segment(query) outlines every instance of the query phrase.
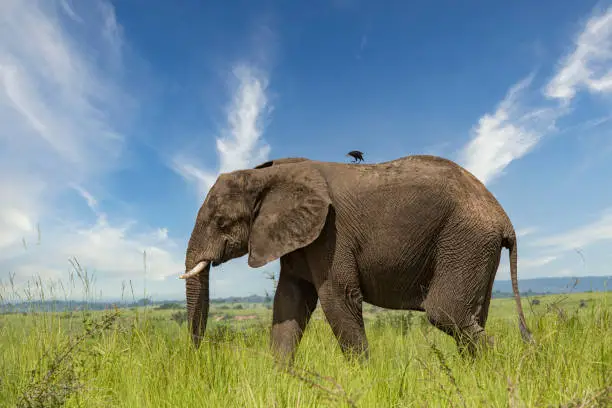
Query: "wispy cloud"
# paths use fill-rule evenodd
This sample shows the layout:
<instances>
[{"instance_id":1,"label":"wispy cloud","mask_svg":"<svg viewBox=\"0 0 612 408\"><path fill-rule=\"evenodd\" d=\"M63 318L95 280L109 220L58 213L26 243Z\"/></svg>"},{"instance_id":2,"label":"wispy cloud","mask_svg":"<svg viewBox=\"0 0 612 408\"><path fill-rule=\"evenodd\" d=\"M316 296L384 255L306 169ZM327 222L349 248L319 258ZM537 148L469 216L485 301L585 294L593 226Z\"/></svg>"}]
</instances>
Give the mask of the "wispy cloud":
<instances>
[{"instance_id":1,"label":"wispy cloud","mask_svg":"<svg viewBox=\"0 0 612 408\"><path fill-rule=\"evenodd\" d=\"M60 0L60 3L59 3L63 10L69 18L76 22L83 23L83 21L75 12L70 1L68 0Z\"/></svg>"},{"instance_id":2,"label":"wispy cloud","mask_svg":"<svg viewBox=\"0 0 612 408\"><path fill-rule=\"evenodd\" d=\"M585 131L600 127L600 126L609 122L612 120L612 115L607 115L605 116L596 118L588 120L582 123L580 123L575 126L569 127L571 131L572 130L584 132Z\"/></svg>"},{"instance_id":3,"label":"wispy cloud","mask_svg":"<svg viewBox=\"0 0 612 408\"><path fill-rule=\"evenodd\" d=\"M519 237L523 237L534 234L535 233L539 230L537 227L528 227L520 229L519 228L516 232L516 235Z\"/></svg>"},{"instance_id":4,"label":"wispy cloud","mask_svg":"<svg viewBox=\"0 0 612 408\"><path fill-rule=\"evenodd\" d=\"M179 284L173 286L161 282L183 270L182 257L177 255L182 248L169 238L167 228L156 228L143 231L137 228L137 222L130 220L120 223L110 223L108 215L98 209L98 200L84 189L75 189L96 215L96 221L92 224L85 224L77 220L70 220L52 229L49 239L43 238L41 244L36 246L29 246L18 254L8 255L4 253L0 256L0 262L5 270L15 273L17 286L23 285L28 281L39 275L46 282L57 280L66 282L71 267L68 261L74 257L95 279L93 288L102 290L102 297L117 298L121 285L128 281L134 282L134 288L143 289L141 284L144 279L152 282L153 290L149 290L148 295L155 294L157 298L167 296L176 296ZM13 222L28 223L28 220L16 214L0 213L11 218ZM80 298L84 293L77 291L64 294L71 298ZM33 225L23 225L29 230L33 230Z\"/></svg>"},{"instance_id":5,"label":"wispy cloud","mask_svg":"<svg viewBox=\"0 0 612 408\"><path fill-rule=\"evenodd\" d=\"M233 72L235 82L231 84L232 92L232 97L227 109L227 124L221 131L221 136L216 138L216 147L218 158L218 170L204 169L194 163L194 159L184 154L176 154L172 161L172 168L189 182L195 183L199 194L202 199L214 183L218 174L251 167L267 160L270 150L270 146L262 140L263 131L272 109L267 96L268 79L265 73L245 64L239 64L234 67Z\"/></svg>"},{"instance_id":6,"label":"wispy cloud","mask_svg":"<svg viewBox=\"0 0 612 408\"><path fill-rule=\"evenodd\" d=\"M571 112L570 103L580 89L585 89L590 92L604 93L612 91L612 6L600 14L593 15L584 28L576 37L574 49L560 61L552 78L544 88L542 97L549 98L531 107L528 101L536 96L530 88L534 78L533 74L515 84L493 114L485 114L472 131L473 137L459 153L459 161L485 183L490 183L501 175L510 163L524 156L534 149L545 136L556 130L557 119Z\"/></svg>"},{"instance_id":7,"label":"wispy cloud","mask_svg":"<svg viewBox=\"0 0 612 408\"><path fill-rule=\"evenodd\" d=\"M493 114L485 114L473 131L474 136L460 154L461 163L484 183L489 183L501 175L504 169L513 161L523 156L533 149L546 133L554 129L555 122L562 112L552 108L545 108L531 109L523 105L524 94L533 81L533 74L512 87Z\"/></svg>"},{"instance_id":8,"label":"wispy cloud","mask_svg":"<svg viewBox=\"0 0 612 408\"><path fill-rule=\"evenodd\" d=\"M124 103L124 96L108 74L102 61L93 61L88 57L86 48L71 36L70 25L59 15L54 12L54 2L26 2L11 1L2 3L2 22L0 30L0 76L3 125L2 140L16 149L15 143L5 139L12 138L18 132L21 140L19 144L21 157L37 154L44 150L54 166L61 165L65 170L77 168L86 173L100 169L117 157L122 141L122 135L109 125L109 113L116 113L114 105ZM112 43L102 41L111 53L120 53L121 39L114 39Z\"/></svg>"},{"instance_id":9,"label":"wispy cloud","mask_svg":"<svg viewBox=\"0 0 612 408\"><path fill-rule=\"evenodd\" d=\"M99 214L98 211L98 202L96 198L89 192L80 186L75 184L72 186L86 202L88 206L94 213Z\"/></svg>"},{"instance_id":10,"label":"wispy cloud","mask_svg":"<svg viewBox=\"0 0 612 408\"><path fill-rule=\"evenodd\" d=\"M544 247L554 252L561 252L573 250L586 247L601 241L612 240L612 209L608 209L601 214L600 218L588 224L562 233L541 238L532 242L532 245L538 247Z\"/></svg>"},{"instance_id":11,"label":"wispy cloud","mask_svg":"<svg viewBox=\"0 0 612 408\"><path fill-rule=\"evenodd\" d=\"M145 232L137 232L135 221L128 221L118 224L109 223L107 214L101 211L96 211L96 222L92 225L85 225L77 221L72 221L54 230L52 239L60 244L43 242L40 249L29 250L28 259L20 259L20 265L16 266L17 271L36 267L51 271L66 269L68 258L76 257L81 264L92 270L96 270L106 278L140 278L144 272L143 259L143 252L147 252L149 270L148 278L159 279L174 275L183 267L172 255L176 245L168 239L168 231L164 228L153 229ZM93 196L86 194L82 197L90 204L97 201Z\"/></svg>"},{"instance_id":12,"label":"wispy cloud","mask_svg":"<svg viewBox=\"0 0 612 408\"><path fill-rule=\"evenodd\" d=\"M525 270L525 276L559 276L585 274L583 269L585 266L582 251L599 243L612 241L612 207L602 212L598 219L592 220L585 225L577 227L558 233L545 235L540 238L533 238L526 244L519 246L519 270ZM509 265L506 259L502 259L497 277L503 279L509 279ZM597 267L588 272L595 275L609 274L608 268ZM526 257L520 255L524 251L520 248L527 249L527 253L535 251L539 253ZM542 231L538 230L541 236Z\"/></svg>"},{"instance_id":13,"label":"wispy cloud","mask_svg":"<svg viewBox=\"0 0 612 408\"><path fill-rule=\"evenodd\" d=\"M118 164L127 140L118 124L125 123L133 101L123 89L122 74L124 44L121 27L117 22L112 4L102 0L91 2L79 9L69 0L47 1L29 1L9 0L0 2L0 172L3 176L0 182L0 272L16 272L17 281L28 279L35 273L44 277L52 277L69 269L68 258L76 255L87 267L96 269L105 276L129 277L142 270L142 250L150 252L152 266L150 277L159 277L178 272L182 266L171 255L172 243L158 230L138 232L133 221L114 225L100 207L100 203L84 186L114 170ZM72 218L58 220L57 210L62 207L60 200L72 191L78 193L97 216L93 226ZM23 251L22 239L31 240L39 222L43 233L42 245Z\"/></svg>"},{"instance_id":14,"label":"wispy cloud","mask_svg":"<svg viewBox=\"0 0 612 408\"><path fill-rule=\"evenodd\" d=\"M574 40L575 48L561 62L557 73L547 85L545 89L546 96L567 102L574 98L577 92L583 89L596 93L612 91L612 70L610 63L612 56L612 6L603 13L593 16L587 22L583 30Z\"/></svg>"},{"instance_id":15,"label":"wispy cloud","mask_svg":"<svg viewBox=\"0 0 612 408\"><path fill-rule=\"evenodd\" d=\"M122 95L113 91L116 87L101 68L87 59L82 46L71 37L61 14L57 14L53 2L31 2L10 1L0 4L0 122L2 126L0 134L0 173L18 182L0 184L0 214L19 212L28 222L21 223L22 228L4 230L0 225L1 241L8 245L21 240L21 234L31 232L31 226L48 211L41 204L56 194L59 186L71 183L79 183L108 166L118 156L123 140L122 136L107 124L105 106L121 103ZM94 19L88 24L99 24Z\"/></svg>"},{"instance_id":16,"label":"wispy cloud","mask_svg":"<svg viewBox=\"0 0 612 408\"><path fill-rule=\"evenodd\" d=\"M208 191L216 181L217 175L209 171L203 170L192 163L192 159L182 154L178 154L174 156L171 164L174 171L185 179L186 181L195 185L199 198L203 199L206 195Z\"/></svg>"},{"instance_id":17,"label":"wispy cloud","mask_svg":"<svg viewBox=\"0 0 612 408\"><path fill-rule=\"evenodd\" d=\"M546 272L542 273L544 267L559 259L559 255L553 254L546 252L545 253L528 256L522 256L523 252L522 250L523 246L519 246L518 268L520 277L524 278L527 276L542 275L546 276ZM507 257L502 256L496 278L499 279L509 279L509 263Z\"/></svg>"},{"instance_id":18,"label":"wispy cloud","mask_svg":"<svg viewBox=\"0 0 612 408\"><path fill-rule=\"evenodd\" d=\"M368 36L365 34L363 34L360 41L359 48L357 52L356 57L357 59L361 59L364 51L366 48L368 44Z\"/></svg>"},{"instance_id":19,"label":"wispy cloud","mask_svg":"<svg viewBox=\"0 0 612 408\"><path fill-rule=\"evenodd\" d=\"M525 268L526 269L534 268L535 267L539 267L550 263L556 260L558 256L547 255L549 256L543 256L536 258L531 258L519 259L519 265L521 269Z\"/></svg>"}]
</instances>

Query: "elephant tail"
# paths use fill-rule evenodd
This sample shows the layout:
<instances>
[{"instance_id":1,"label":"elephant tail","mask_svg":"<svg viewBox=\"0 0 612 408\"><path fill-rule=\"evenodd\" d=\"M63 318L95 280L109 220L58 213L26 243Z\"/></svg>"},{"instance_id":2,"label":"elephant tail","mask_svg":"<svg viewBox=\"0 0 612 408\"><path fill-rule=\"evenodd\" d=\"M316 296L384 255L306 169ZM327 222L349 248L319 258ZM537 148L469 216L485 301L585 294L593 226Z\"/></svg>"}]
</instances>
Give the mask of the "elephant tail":
<instances>
[{"instance_id":1,"label":"elephant tail","mask_svg":"<svg viewBox=\"0 0 612 408\"><path fill-rule=\"evenodd\" d=\"M509 249L510 267L510 273L513 292L516 303L519 319L519 327L521 335L524 341L529 343L533 343L533 338L531 333L527 326L521 302L517 279L517 242L515 234L513 233L508 235L504 238L503 245L505 248Z\"/></svg>"}]
</instances>

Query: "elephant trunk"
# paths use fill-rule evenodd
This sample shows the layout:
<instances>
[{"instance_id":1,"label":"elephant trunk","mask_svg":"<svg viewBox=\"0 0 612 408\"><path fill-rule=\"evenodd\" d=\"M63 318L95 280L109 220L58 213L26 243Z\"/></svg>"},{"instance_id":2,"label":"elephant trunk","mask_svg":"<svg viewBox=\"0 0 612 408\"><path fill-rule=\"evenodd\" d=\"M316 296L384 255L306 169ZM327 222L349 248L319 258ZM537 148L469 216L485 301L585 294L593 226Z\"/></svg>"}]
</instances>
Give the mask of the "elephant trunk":
<instances>
[{"instance_id":1,"label":"elephant trunk","mask_svg":"<svg viewBox=\"0 0 612 408\"><path fill-rule=\"evenodd\" d=\"M186 279L186 300L189 326L192 336L192 340L195 346L199 347L202 338L206 329L209 307L209 283L210 263L206 263L206 265L200 273Z\"/></svg>"}]
</instances>

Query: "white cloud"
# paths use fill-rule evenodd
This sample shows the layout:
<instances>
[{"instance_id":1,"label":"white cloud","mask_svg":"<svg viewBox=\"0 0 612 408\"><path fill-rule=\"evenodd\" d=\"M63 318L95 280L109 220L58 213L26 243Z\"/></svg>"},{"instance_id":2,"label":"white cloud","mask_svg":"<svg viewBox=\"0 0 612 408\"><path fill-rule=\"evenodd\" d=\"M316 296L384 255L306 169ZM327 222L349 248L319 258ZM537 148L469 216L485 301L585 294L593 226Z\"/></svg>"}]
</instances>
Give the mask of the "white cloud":
<instances>
[{"instance_id":1,"label":"white cloud","mask_svg":"<svg viewBox=\"0 0 612 408\"><path fill-rule=\"evenodd\" d=\"M78 44L64 27L60 16L53 13L53 2L29 2L9 1L2 3L2 21L0 31L0 75L3 128L0 137L20 153L21 159L44 152L53 165L62 165L64 170L77 168L82 171L92 171L105 166L111 159L116 158L123 138L108 124L108 113L114 104L122 102L122 96L111 78L107 77L103 67L90 60L82 44ZM30 166L38 164L33 161Z\"/></svg>"},{"instance_id":2,"label":"white cloud","mask_svg":"<svg viewBox=\"0 0 612 408\"><path fill-rule=\"evenodd\" d=\"M594 119L588 120L586 122L579 124L571 130L579 130L583 132L587 130L590 130L599 127L604 124L610 122L611 119L612 121L612 115L605 115L607 116L599 117Z\"/></svg>"},{"instance_id":3,"label":"white cloud","mask_svg":"<svg viewBox=\"0 0 612 408\"><path fill-rule=\"evenodd\" d=\"M60 5L65 13L69 17L76 22L83 23L83 21L75 12L69 0L60 0Z\"/></svg>"},{"instance_id":4,"label":"white cloud","mask_svg":"<svg viewBox=\"0 0 612 408\"><path fill-rule=\"evenodd\" d=\"M102 0L91 2L79 9L68 0L48 1L5 0L0 3L0 175L0 273L16 272L16 281L23 283L35 274L43 278L65 278L70 266L67 259L76 256L84 267L97 271L106 279L134 277L143 270L143 251L147 251L148 261L147 277L155 280L177 273L183 268L176 254L176 245L169 240L166 229L153 229L149 232L137 230L134 220L116 226L100 208L100 203L84 186L112 171L119 163L126 139L120 126L127 118L133 101L123 89L122 72L124 42L112 5ZM76 219L59 219L56 210L62 207L61 199L72 190L76 190L96 215L96 222L90 226ZM36 241L39 222L44 235L41 244L24 248L23 241Z\"/></svg>"},{"instance_id":5,"label":"white cloud","mask_svg":"<svg viewBox=\"0 0 612 408\"><path fill-rule=\"evenodd\" d=\"M579 248L583 248L601 241L612 240L612 209L608 209L601 215L599 219L588 224L562 233L542 238L532 242L532 245L538 247L545 247L553 251L561 252L573 250Z\"/></svg>"},{"instance_id":6,"label":"white cloud","mask_svg":"<svg viewBox=\"0 0 612 408\"><path fill-rule=\"evenodd\" d=\"M37 220L36 216L40 209L40 203L32 198L39 197L41 193L46 187L45 183L33 177L22 174L14 174L5 171L0 179L0 260L7 256L5 255L21 248L21 241L25 234L30 234L34 231Z\"/></svg>"},{"instance_id":7,"label":"white cloud","mask_svg":"<svg viewBox=\"0 0 612 408\"><path fill-rule=\"evenodd\" d=\"M485 114L479 121L478 125L473 131L474 136L461 153L460 161L470 171L484 183L488 183L500 176L505 168L513 161L523 156L533 149L544 135L554 128L555 121L561 112L548 108L530 109L523 106L523 94L532 82L534 76L529 76L512 87L497 108L494 114Z\"/></svg>"},{"instance_id":8,"label":"white cloud","mask_svg":"<svg viewBox=\"0 0 612 408\"><path fill-rule=\"evenodd\" d=\"M265 124L272 110L267 95L268 79L264 72L259 71L255 68L244 64L237 64L232 72L236 81L233 85L232 99L227 109L227 123L225 128L221 129L221 136L216 139L216 148L219 162L218 171L204 170L185 154L177 154L173 159L171 165L174 171L190 182L195 183L201 199L215 182L219 174L252 167L267 160L270 150L270 146L261 140Z\"/></svg>"},{"instance_id":9,"label":"white cloud","mask_svg":"<svg viewBox=\"0 0 612 408\"><path fill-rule=\"evenodd\" d=\"M612 68L610 64L612 57L612 6L600 14L592 16L586 24L584 30L576 36L574 50L565 57L561 63L557 73L545 88L546 97L568 101L574 98L576 94L581 88L595 93L608 92L612 91Z\"/></svg>"},{"instance_id":10,"label":"white cloud","mask_svg":"<svg viewBox=\"0 0 612 408\"><path fill-rule=\"evenodd\" d=\"M543 95L558 103L551 107L543 100L538 106L530 107L527 100L531 95L529 88L534 78L532 74L516 84L511 88L494 113L484 115L472 132L473 137L459 153L459 161L478 178L486 184L501 176L505 168L512 162L524 156L534 149L544 136L556 130L556 120L570 112L569 106L572 99L581 88L600 93L612 91L612 15L612 6L602 14L593 16L586 24L584 30L578 34L575 48L567 57L563 58L551 80L545 87Z\"/></svg>"},{"instance_id":11,"label":"white cloud","mask_svg":"<svg viewBox=\"0 0 612 408\"><path fill-rule=\"evenodd\" d=\"M542 266L550 263L557 259L557 256L544 256L537 258L533 258L519 259L519 266L522 270L524 268L527 269Z\"/></svg>"},{"instance_id":12,"label":"white cloud","mask_svg":"<svg viewBox=\"0 0 612 408\"><path fill-rule=\"evenodd\" d=\"M270 149L269 145L260 143L260 139L262 135L264 122L271 110L266 93L268 82L267 78L261 73L257 73L253 68L243 65L237 65L233 72L238 81L238 87L227 113L228 128L222 138L218 139L216 144L220 159L220 173L228 172L238 169L246 168L267 159Z\"/></svg>"},{"instance_id":13,"label":"white cloud","mask_svg":"<svg viewBox=\"0 0 612 408\"><path fill-rule=\"evenodd\" d=\"M559 256L547 254L533 257L527 257L521 256L522 252L519 245L518 268L519 279L525 279L538 276L555 276L549 274L550 269L543 268L557 260ZM510 274L508 256L502 252L502 256L496 277L499 280L506 280L510 279Z\"/></svg>"},{"instance_id":14,"label":"white cloud","mask_svg":"<svg viewBox=\"0 0 612 408\"><path fill-rule=\"evenodd\" d=\"M57 184L77 183L109 167L118 156L122 143L122 136L108 124L108 107L122 103L123 95L100 65L90 60L83 44L77 43L63 23L62 15L57 13L53 2L38 2L4 1L0 6L0 124L0 173L20 181L14 185L2 185L2 197L10 196L21 205L29 218L38 219L44 209L37 203L53 194ZM2 200L0 211L5 210L6 201ZM87 24L96 24L95 19Z\"/></svg>"},{"instance_id":15,"label":"white cloud","mask_svg":"<svg viewBox=\"0 0 612 408\"><path fill-rule=\"evenodd\" d=\"M190 159L183 155L177 154L173 159L171 165L173 170L180 175L187 181L195 184L200 199L203 199L216 180L217 174L200 169L190 162Z\"/></svg>"},{"instance_id":16,"label":"white cloud","mask_svg":"<svg viewBox=\"0 0 612 408\"><path fill-rule=\"evenodd\" d=\"M612 239L612 207L602 212L598 219L593 220L585 225L577 227L558 233L531 239L528 244L519 245L519 275L524 278L528 277L596 275L604 275L609 274L609 268L605 267L609 262L609 252L605 248ZM502 257L497 279L509 279L509 264L506 258ZM595 267L586 271L585 266L586 258L595 260ZM517 231L517 235L522 234L536 232L535 228L528 228ZM526 249L529 256L524 257L520 254L525 252L520 248ZM536 230L542 235L541 229ZM536 255L531 255L535 249ZM520 271L524 271L522 276Z\"/></svg>"},{"instance_id":17,"label":"white cloud","mask_svg":"<svg viewBox=\"0 0 612 408\"><path fill-rule=\"evenodd\" d=\"M517 237L523 237L534 234L535 233L539 230L537 227L525 227L527 228L518 229L516 232Z\"/></svg>"},{"instance_id":18,"label":"white cloud","mask_svg":"<svg viewBox=\"0 0 612 408\"><path fill-rule=\"evenodd\" d=\"M176 275L184 268L181 257L175 255L182 249L168 237L168 229L160 228L143 232L136 230L136 222L130 221L117 225L111 225L106 214L98 211L96 222L92 225L85 225L75 221L54 229L49 240L43 239L40 245L29 247L16 256L4 260L4 265L16 274L16 281L24 286L26 282L39 276L46 280L58 280L67 281L71 267L68 260L76 258L81 266L97 276L97 287L103 289L106 295L116 297L119 290L119 281L130 280L137 282L138 288L143 279L151 281L158 295L176 295L181 286L178 282L171 284L160 282L154 283ZM84 195L84 200L97 202L91 195ZM84 294L78 290L73 294L77 299Z\"/></svg>"},{"instance_id":19,"label":"white cloud","mask_svg":"<svg viewBox=\"0 0 612 408\"><path fill-rule=\"evenodd\" d=\"M82 265L91 270L96 270L103 274L105 278L141 278L146 270L142 252L146 252L147 278L157 280L179 273L183 266L172 254L175 245L165 237L159 235L157 231L139 234L132 232L130 223L119 225L109 225L105 217L100 217L94 225L82 228L74 227L67 229L65 233L55 237L60 239L62 246L50 245L41 245L41 249L31 254L28 261L17 267L16 272L23 268L28 268L30 264L44 263L45 267L51 269L65 269L69 258L76 257Z\"/></svg>"},{"instance_id":20,"label":"white cloud","mask_svg":"<svg viewBox=\"0 0 612 408\"><path fill-rule=\"evenodd\" d=\"M73 184L72 186L86 202L88 206L94 213L98 214L98 202L96 198L90 193L79 185Z\"/></svg>"},{"instance_id":21,"label":"white cloud","mask_svg":"<svg viewBox=\"0 0 612 408\"><path fill-rule=\"evenodd\" d=\"M575 277L576 275L574 270L568 268L565 268L558 270L550 276L561 277Z\"/></svg>"}]
</instances>

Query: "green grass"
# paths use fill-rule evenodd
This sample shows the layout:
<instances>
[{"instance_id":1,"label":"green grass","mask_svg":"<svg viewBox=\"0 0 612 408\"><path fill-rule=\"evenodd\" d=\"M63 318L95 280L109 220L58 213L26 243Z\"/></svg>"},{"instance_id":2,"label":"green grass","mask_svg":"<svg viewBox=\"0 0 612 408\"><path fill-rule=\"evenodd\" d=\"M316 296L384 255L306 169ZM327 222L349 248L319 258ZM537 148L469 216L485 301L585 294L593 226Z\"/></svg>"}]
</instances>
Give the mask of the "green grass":
<instances>
[{"instance_id":1,"label":"green grass","mask_svg":"<svg viewBox=\"0 0 612 408\"><path fill-rule=\"evenodd\" d=\"M240 309L212 307L206 341L197 352L191 346L186 326L172 319L172 315L183 310L157 310L153 307L102 312L72 312L13 314L0 315L0 406L133 407L310 407L341 406L372 407L491 407L602 406L612 402L612 370L612 294L606 293L572 294L561 300L559 296L540 297L540 305L530 307L528 299L522 298L529 325L537 342L535 347L524 344L520 338L513 298L492 300L487 332L495 337L496 345L474 361L461 358L452 339L426 323L421 313L379 310L365 305L366 328L372 358L364 365L345 360L329 327L318 308L302 340L293 372L284 371L275 365L268 349L271 311L262 306ZM257 314L258 319L238 322L230 318L237 315ZM214 315L229 315L225 320L214 322ZM579 299L587 299L586 307L580 307Z\"/></svg>"}]
</instances>

